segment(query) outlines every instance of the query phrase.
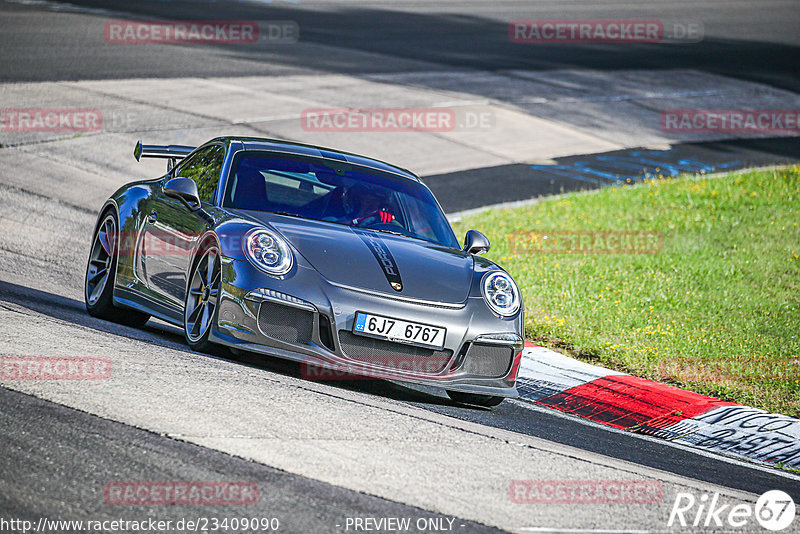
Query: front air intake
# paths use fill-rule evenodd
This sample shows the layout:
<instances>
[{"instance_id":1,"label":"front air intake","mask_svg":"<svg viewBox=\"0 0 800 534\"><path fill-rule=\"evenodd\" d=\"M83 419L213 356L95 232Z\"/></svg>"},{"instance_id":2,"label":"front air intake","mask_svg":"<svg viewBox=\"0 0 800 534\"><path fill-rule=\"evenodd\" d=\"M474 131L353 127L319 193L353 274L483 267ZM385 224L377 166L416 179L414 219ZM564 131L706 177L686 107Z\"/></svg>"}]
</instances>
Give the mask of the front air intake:
<instances>
[{"instance_id":1,"label":"front air intake","mask_svg":"<svg viewBox=\"0 0 800 534\"><path fill-rule=\"evenodd\" d=\"M309 311L268 301L263 301L260 306L258 316L258 326L261 333L273 339L293 344L307 344L311 341L314 313Z\"/></svg>"},{"instance_id":2,"label":"front air intake","mask_svg":"<svg viewBox=\"0 0 800 534\"><path fill-rule=\"evenodd\" d=\"M437 374L446 368L452 356L452 351L446 349L441 351L356 335L346 330L339 330L339 336L340 346L345 355L350 359L387 369L422 374Z\"/></svg>"},{"instance_id":3,"label":"front air intake","mask_svg":"<svg viewBox=\"0 0 800 534\"><path fill-rule=\"evenodd\" d=\"M514 348L507 345L500 345L476 343L472 342L464 358L462 369L466 372L470 374L488 377L502 377L506 375L512 363L514 355Z\"/></svg>"}]
</instances>

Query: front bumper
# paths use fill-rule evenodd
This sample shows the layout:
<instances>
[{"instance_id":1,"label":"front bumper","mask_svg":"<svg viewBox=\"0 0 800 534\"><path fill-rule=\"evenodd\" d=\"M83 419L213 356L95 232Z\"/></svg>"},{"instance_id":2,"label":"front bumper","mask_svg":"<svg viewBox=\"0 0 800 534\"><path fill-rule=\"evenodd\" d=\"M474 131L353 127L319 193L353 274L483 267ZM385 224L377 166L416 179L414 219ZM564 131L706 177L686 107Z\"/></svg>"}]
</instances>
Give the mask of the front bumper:
<instances>
[{"instance_id":1,"label":"front bumper","mask_svg":"<svg viewBox=\"0 0 800 534\"><path fill-rule=\"evenodd\" d=\"M364 377L411 382L470 393L511 397L516 396L515 381L523 346L522 331L522 312L510 319L500 318L489 309L481 297L471 297L463 304L455 305L416 301L389 294L382 294L333 285L308 266L298 265L288 278L280 279L267 276L256 269L246 260L222 258L222 285L211 340L224 345L301 362L303 375L311 379L326 380L356 375ZM352 334L355 313L360 311L444 327L447 331L444 348L438 351L369 338Z\"/></svg>"}]
</instances>

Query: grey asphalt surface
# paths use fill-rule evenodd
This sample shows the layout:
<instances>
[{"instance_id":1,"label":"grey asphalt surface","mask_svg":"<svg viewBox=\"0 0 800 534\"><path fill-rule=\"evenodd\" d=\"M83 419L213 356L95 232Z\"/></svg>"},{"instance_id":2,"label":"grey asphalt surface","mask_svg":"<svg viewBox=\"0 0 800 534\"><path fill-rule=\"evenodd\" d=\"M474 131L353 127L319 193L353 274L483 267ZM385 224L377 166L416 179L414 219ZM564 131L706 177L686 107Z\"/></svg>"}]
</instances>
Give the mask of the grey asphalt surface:
<instances>
[{"instance_id":1,"label":"grey asphalt surface","mask_svg":"<svg viewBox=\"0 0 800 534\"><path fill-rule=\"evenodd\" d=\"M791 0L738 1L734 0L606 3L578 0L566 2L549 0L482 2L455 1L402 3L388 0L352 3L327 1L267 2L241 2L230 0L207 2L146 0L137 2L118 0L71 0L72 5L128 13L130 18L257 20L295 20L300 26L300 41L298 45L188 46L105 46L100 18L63 11L44 15L38 6L3 5L6 14L0 23L4 44L0 62L0 80L26 81L94 79L134 77L164 77L275 74L308 69L323 72L367 73L415 70L423 66L445 68L549 70L559 68L627 69L662 69L691 68L763 82L797 91L800 86L800 4ZM649 19L702 23L706 37L699 43L673 44L520 45L508 40L508 22L515 19L566 19ZM40 26L41 32L27 32L31 24Z\"/></svg>"},{"instance_id":2,"label":"grey asphalt surface","mask_svg":"<svg viewBox=\"0 0 800 534\"><path fill-rule=\"evenodd\" d=\"M596 69L659 69L692 68L800 91L800 5L796 1L631 3L608 5L586 2L454 2L401 4L385 1L343 6L327 2L178 2L150 1L139 2L75 0L72 5L129 13L130 18L295 20L301 27L301 41L294 45L216 46L107 46L102 39L103 18L77 9L3 2L0 6L0 81L46 81L143 77L233 76L321 72L355 74L456 68L541 70L590 67ZM35 518L43 516L119 517L120 511L102 502L102 484L109 480L242 478L258 482L263 500L252 510L280 518L287 532L333 531L341 518L354 515L423 517L431 514L425 510L295 475L77 411L0 387L0 509L4 515ZM31 311L31 322L41 315L68 327L82 327L107 336L121 334L142 343L156 356L169 349L192 355L174 329L152 323L138 331L89 318L79 299L94 203L66 204L44 176L44 183L23 186L0 183L0 221L26 221L22 232L0 232L0 304ZM534 437L721 486L757 493L782 488L800 502L800 482L767 471L716 459L511 402L491 411L456 406L441 396L382 382L333 383L333 388L421 408L438 415ZM507 40L507 21L516 18L596 18L660 18L703 22L707 38L698 44L539 46L514 45ZM227 355L225 360L244 375L251 367L269 376L298 378L298 368L285 362ZM448 210L475 207L478 188L465 197L453 192L452 176L444 175L427 179ZM774 163L777 158L796 159L797 143L782 140L746 146L758 163ZM231 516L229 509L125 509L127 517L204 515ZM560 186L583 187L581 180L554 183L540 174L541 188L525 192L525 196L560 192ZM529 165L508 169L513 178L531 172ZM463 521L465 532L488 530L481 525ZM477 169L474 182L485 183L486 169ZM41 230L52 227L56 237L42 237ZM732 148L723 144L716 147L721 154ZM73 341L53 338L53 346ZM352 417L362 417L357 406Z\"/></svg>"},{"instance_id":3,"label":"grey asphalt surface","mask_svg":"<svg viewBox=\"0 0 800 534\"><path fill-rule=\"evenodd\" d=\"M536 437L644 466L650 467L713 484L759 494L771 489L781 489L800 499L800 480L780 477L771 469L755 469L740 462L730 462L690 450L671 447L661 441L609 429L597 424L588 423L532 406L524 401L507 402L490 410L457 405L437 390L411 387L383 381L357 381L329 381L334 387L409 404L434 412L466 421ZM108 333L123 331L124 335L153 345L155 351L161 346L189 352L178 329L152 321L143 329L132 329L89 317L84 311L83 303L75 300L0 280L0 302L14 303L58 320ZM242 370L252 367L285 376L299 378L301 371L299 364L252 354L233 355L220 350L219 355L242 366ZM143 464L141 474L153 477L150 467ZM14 433L14 426L4 426L5 432ZM42 420L41 425L46 428L47 423ZM20 407L25 412L27 404Z\"/></svg>"},{"instance_id":4,"label":"grey asphalt surface","mask_svg":"<svg viewBox=\"0 0 800 534\"><path fill-rule=\"evenodd\" d=\"M354 4L326 1L294 1L250 2L223 0L208 2L148 0L140 2L89 0L68 2L0 3L0 82L237 76L308 74L345 74L358 76L425 71L469 70L514 72L588 68L604 71L650 69L669 78L673 69L688 69L755 81L800 93L800 3L792 0L685 2L681 1L613 4L576 0L567 3L548 0L477 3L463 1L398 3L384 0ZM550 173L520 163L425 176L447 212L605 185L609 180L586 180L581 172ZM215 45L111 45L104 40L104 23L110 17L127 19L200 20L296 21L301 31L297 44ZM704 39L693 43L530 45L509 42L508 22L515 19L554 19L654 19L668 22L697 23L703 26ZM795 137L678 144L669 159L695 158L709 164L737 161L731 168L800 161L800 146ZM630 166L603 163L603 171L629 175ZM469 83L457 88L469 94ZM477 89L475 98L486 98Z\"/></svg>"},{"instance_id":5,"label":"grey asphalt surface","mask_svg":"<svg viewBox=\"0 0 800 534\"><path fill-rule=\"evenodd\" d=\"M146 518L178 524L180 520L197 522L202 520L278 519L278 532L343 532L348 518L363 517L441 518L424 510L319 482L198 446L167 438L0 387L0 480L4 481L0 497L0 510L4 519L11 517L37 524L42 517L52 521L73 519L87 521L141 521ZM106 501L104 491L105 484L138 481L188 482L226 481L254 484L259 488L256 503L243 505L171 505L149 506L111 504ZM456 519L453 530L462 533L500 531L473 522ZM61 532L68 530L52 528L46 531ZM252 531L256 529L230 529L237 531Z\"/></svg>"}]
</instances>

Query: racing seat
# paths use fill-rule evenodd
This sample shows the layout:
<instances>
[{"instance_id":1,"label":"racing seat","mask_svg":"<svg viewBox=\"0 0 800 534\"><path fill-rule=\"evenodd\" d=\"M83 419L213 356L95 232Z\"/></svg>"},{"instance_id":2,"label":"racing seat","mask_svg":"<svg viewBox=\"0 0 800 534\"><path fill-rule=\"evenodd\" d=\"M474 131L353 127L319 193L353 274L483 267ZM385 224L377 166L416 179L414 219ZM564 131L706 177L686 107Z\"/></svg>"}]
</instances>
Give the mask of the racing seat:
<instances>
[{"instance_id":1,"label":"racing seat","mask_svg":"<svg viewBox=\"0 0 800 534\"><path fill-rule=\"evenodd\" d=\"M240 209L253 210L264 210L268 208L269 202L267 195L266 184L264 176L256 168L250 167L241 167L237 170L236 177L236 181L232 197L233 206Z\"/></svg>"}]
</instances>

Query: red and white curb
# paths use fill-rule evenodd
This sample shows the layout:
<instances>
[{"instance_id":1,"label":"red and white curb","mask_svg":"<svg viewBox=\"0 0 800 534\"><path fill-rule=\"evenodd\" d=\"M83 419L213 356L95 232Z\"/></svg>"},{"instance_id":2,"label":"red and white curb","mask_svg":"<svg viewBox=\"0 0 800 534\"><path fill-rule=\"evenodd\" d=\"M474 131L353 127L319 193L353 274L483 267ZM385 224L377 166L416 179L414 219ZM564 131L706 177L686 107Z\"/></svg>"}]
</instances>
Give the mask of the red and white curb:
<instances>
[{"instance_id":1,"label":"red and white curb","mask_svg":"<svg viewBox=\"0 0 800 534\"><path fill-rule=\"evenodd\" d=\"M517 387L522 398L540 405L585 418L616 428L657 437L698 448L765 463L800 468L800 420L721 400L581 362L549 349L526 343L517 380Z\"/></svg>"}]
</instances>

